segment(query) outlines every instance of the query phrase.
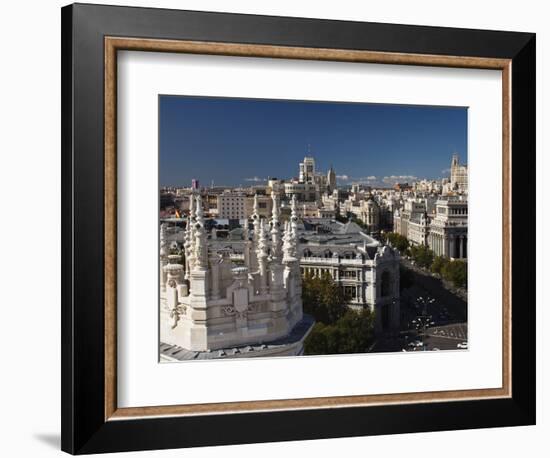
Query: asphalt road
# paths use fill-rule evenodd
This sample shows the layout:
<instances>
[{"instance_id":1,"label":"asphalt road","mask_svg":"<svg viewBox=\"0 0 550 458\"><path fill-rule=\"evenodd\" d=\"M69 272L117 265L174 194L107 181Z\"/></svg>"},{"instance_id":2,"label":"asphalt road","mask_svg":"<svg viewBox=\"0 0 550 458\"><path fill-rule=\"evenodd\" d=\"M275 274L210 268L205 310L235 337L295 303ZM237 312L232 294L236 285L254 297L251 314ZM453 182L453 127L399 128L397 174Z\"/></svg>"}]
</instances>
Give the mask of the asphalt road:
<instances>
[{"instance_id":1,"label":"asphalt road","mask_svg":"<svg viewBox=\"0 0 550 458\"><path fill-rule=\"evenodd\" d=\"M447 350L460 350L457 345L467 344L467 302L444 287L440 280L427 273L413 269L414 285L401 293L401 328L399 333L381 336L370 349L371 352L422 351ZM419 321L423 321L428 324L427 329L418 328ZM410 344L416 342L416 345ZM403 264L407 267L407 263Z\"/></svg>"}]
</instances>

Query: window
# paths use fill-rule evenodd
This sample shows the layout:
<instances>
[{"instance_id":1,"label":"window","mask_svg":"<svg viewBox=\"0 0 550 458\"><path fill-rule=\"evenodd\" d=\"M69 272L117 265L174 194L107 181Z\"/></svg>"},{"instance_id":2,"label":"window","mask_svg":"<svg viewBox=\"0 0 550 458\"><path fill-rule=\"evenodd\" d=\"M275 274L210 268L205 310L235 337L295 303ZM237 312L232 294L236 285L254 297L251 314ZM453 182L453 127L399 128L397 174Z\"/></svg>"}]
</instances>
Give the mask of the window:
<instances>
[{"instance_id":1,"label":"window","mask_svg":"<svg viewBox=\"0 0 550 458\"><path fill-rule=\"evenodd\" d=\"M351 298L352 299L356 298L356 287L352 286L344 286L344 293L347 298Z\"/></svg>"}]
</instances>

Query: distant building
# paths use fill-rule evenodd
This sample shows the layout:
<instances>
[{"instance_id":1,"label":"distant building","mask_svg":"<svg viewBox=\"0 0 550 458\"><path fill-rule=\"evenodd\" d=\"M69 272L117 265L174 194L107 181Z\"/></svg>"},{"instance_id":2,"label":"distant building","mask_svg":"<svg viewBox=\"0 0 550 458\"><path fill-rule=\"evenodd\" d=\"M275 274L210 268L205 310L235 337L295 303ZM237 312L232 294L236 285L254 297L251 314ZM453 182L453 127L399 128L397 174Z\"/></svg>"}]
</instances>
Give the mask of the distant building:
<instances>
[{"instance_id":1,"label":"distant building","mask_svg":"<svg viewBox=\"0 0 550 458\"><path fill-rule=\"evenodd\" d=\"M316 175L315 165L315 161L313 157L305 157L302 163L299 164L299 183L314 183Z\"/></svg>"},{"instance_id":2,"label":"distant building","mask_svg":"<svg viewBox=\"0 0 550 458\"><path fill-rule=\"evenodd\" d=\"M199 180L197 179L192 179L191 189L192 188L194 190L199 190L200 186Z\"/></svg>"},{"instance_id":3,"label":"distant building","mask_svg":"<svg viewBox=\"0 0 550 458\"><path fill-rule=\"evenodd\" d=\"M422 245L426 246L428 244L429 226L428 216L425 211L420 213L416 213L411 216L408 222L407 237L410 242L415 245Z\"/></svg>"},{"instance_id":4,"label":"distant building","mask_svg":"<svg viewBox=\"0 0 550 458\"><path fill-rule=\"evenodd\" d=\"M327 174L327 191L328 193L332 193L336 188L336 174L332 166L332 164Z\"/></svg>"},{"instance_id":5,"label":"distant building","mask_svg":"<svg viewBox=\"0 0 550 458\"><path fill-rule=\"evenodd\" d=\"M452 156L451 167L451 177L450 182L452 191L467 192L468 190L468 170L466 165L460 165L458 153Z\"/></svg>"},{"instance_id":6,"label":"distant building","mask_svg":"<svg viewBox=\"0 0 550 458\"><path fill-rule=\"evenodd\" d=\"M253 214L254 210L254 202L257 201L257 211L258 215L262 218L269 218L272 212L272 197L265 195L254 195L252 196L248 195L245 200L245 214L248 216Z\"/></svg>"},{"instance_id":7,"label":"distant building","mask_svg":"<svg viewBox=\"0 0 550 458\"><path fill-rule=\"evenodd\" d=\"M436 204L436 213L430 224L429 228L428 245L433 250L436 255L448 257L454 259L466 259L468 251L467 246L468 237L467 233L468 225L468 201L461 196L438 200Z\"/></svg>"},{"instance_id":8,"label":"distant building","mask_svg":"<svg viewBox=\"0 0 550 458\"><path fill-rule=\"evenodd\" d=\"M248 217L247 210L247 198L244 192L229 190L227 190L220 194L217 198L218 217L222 219L244 219Z\"/></svg>"},{"instance_id":9,"label":"distant building","mask_svg":"<svg viewBox=\"0 0 550 458\"><path fill-rule=\"evenodd\" d=\"M421 215L426 216L426 203L424 199L418 199L410 198L405 201L403 206L400 210L396 208L394 215L394 227L393 231L407 238L414 243L417 243L417 240L422 240L416 234L419 228L417 227L413 228L411 233L409 230L409 225L412 220L412 225L421 223L420 219ZM416 235L413 236L413 231ZM425 243L418 243L419 244L426 244Z\"/></svg>"},{"instance_id":10,"label":"distant building","mask_svg":"<svg viewBox=\"0 0 550 458\"><path fill-rule=\"evenodd\" d=\"M314 183L306 182L300 182L293 181L289 182L285 182L283 186L285 196L289 199L295 196L299 202L314 202L318 200L319 194L318 187Z\"/></svg>"},{"instance_id":11,"label":"distant building","mask_svg":"<svg viewBox=\"0 0 550 458\"><path fill-rule=\"evenodd\" d=\"M361 191L357 188L354 188L356 192L352 192L347 199L340 204L340 213L344 216L352 214L364 224L365 232L371 235L376 235L380 230L380 207L370 192L368 193Z\"/></svg>"},{"instance_id":12,"label":"distant building","mask_svg":"<svg viewBox=\"0 0 550 458\"><path fill-rule=\"evenodd\" d=\"M412 189L412 186L408 183L396 183L394 186L394 190L399 191L407 191Z\"/></svg>"}]
</instances>

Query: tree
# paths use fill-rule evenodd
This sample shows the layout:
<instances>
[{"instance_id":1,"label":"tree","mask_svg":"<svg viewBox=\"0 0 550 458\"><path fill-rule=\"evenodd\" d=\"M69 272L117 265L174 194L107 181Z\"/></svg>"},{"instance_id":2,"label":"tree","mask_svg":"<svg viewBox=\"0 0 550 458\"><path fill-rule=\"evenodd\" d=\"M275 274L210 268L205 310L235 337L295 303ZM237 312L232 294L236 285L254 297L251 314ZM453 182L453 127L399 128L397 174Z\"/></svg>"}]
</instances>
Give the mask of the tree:
<instances>
[{"instance_id":1,"label":"tree","mask_svg":"<svg viewBox=\"0 0 550 458\"><path fill-rule=\"evenodd\" d=\"M338 212L335 216L336 221L346 224L349 220L350 219L345 216L341 215Z\"/></svg>"},{"instance_id":2,"label":"tree","mask_svg":"<svg viewBox=\"0 0 550 458\"><path fill-rule=\"evenodd\" d=\"M338 343L338 353L357 353L366 351L374 335L374 314L369 311L371 310L367 308L358 312L350 310L341 318L337 321L336 326L340 339Z\"/></svg>"},{"instance_id":3,"label":"tree","mask_svg":"<svg viewBox=\"0 0 550 458\"><path fill-rule=\"evenodd\" d=\"M409 242L407 238L397 233L391 232L393 233L388 233L386 237L387 242L391 243L391 245L402 253L404 253L409 247Z\"/></svg>"},{"instance_id":4,"label":"tree","mask_svg":"<svg viewBox=\"0 0 550 458\"><path fill-rule=\"evenodd\" d=\"M442 269L442 276L447 280L452 282L455 287L467 287L467 262L459 260L455 260L447 263Z\"/></svg>"},{"instance_id":5,"label":"tree","mask_svg":"<svg viewBox=\"0 0 550 458\"><path fill-rule=\"evenodd\" d=\"M425 268L430 268L434 259L434 253L427 247L423 245L416 246L411 246L410 250L411 256L414 260L418 266Z\"/></svg>"},{"instance_id":6,"label":"tree","mask_svg":"<svg viewBox=\"0 0 550 458\"><path fill-rule=\"evenodd\" d=\"M430 270L434 273L441 275L444 268L450 261L447 257L441 256L436 256L433 261L431 265Z\"/></svg>"},{"instance_id":7,"label":"tree","mask_svg":"<svg viewBox=\"0 0 550 458\"><path fill-rule=\"evenodd\" d=\"M302 282L302 299L304 312L313 316L318 323L331 324L337 321L346 311L346 299L342 287L337 284L328 273L324 273L321 278L306 275Z\"/></svg>"},{"instance_id":8,"label":"tree","mask_svg":"<svg viewBox=\"0 0 550 458\"><path fill-rule=\"evenodd\" d=\"M361 353L366 351L371 343L374 335L374 315L368 308L358 312L348 309L345 314L334 323L330 325L326 325L322 323L316 323L314 327L307 338L304 343L304 353L308 355Z\"/></svg>"},{"instance_id":9,"label":"tree","mask_svg":"<svg viewBox=\"0 0 550 458\"><path fill-rule=\"evenodd\" d=\"M328 347L326 327L327 326L322 323L317 322L314 326L312 330L306 339L304 343L304 354L308 355L312 355L329 354Z\"/></svg>"}]
</instances>

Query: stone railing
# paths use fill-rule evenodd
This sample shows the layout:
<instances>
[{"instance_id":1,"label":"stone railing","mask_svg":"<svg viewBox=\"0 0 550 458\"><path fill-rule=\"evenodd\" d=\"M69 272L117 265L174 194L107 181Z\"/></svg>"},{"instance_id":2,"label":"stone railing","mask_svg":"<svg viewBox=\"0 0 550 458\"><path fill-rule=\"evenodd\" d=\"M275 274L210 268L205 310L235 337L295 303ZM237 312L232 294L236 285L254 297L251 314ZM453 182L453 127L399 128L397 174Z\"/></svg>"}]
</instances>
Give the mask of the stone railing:
<instances>
[{"instance_id":1,"label":"stone railing","mask_svg":"<svg viewBox=\"0 0 550 458\"><path fill-rule=\"evenodd\" d=\"M354 259L338 258L310 257L301 257L299 262L305 264L309 263L313 264L336 265L354 265L352 266L362 265L367 262L362 259Z\"/></svg>"}]
</instances>

